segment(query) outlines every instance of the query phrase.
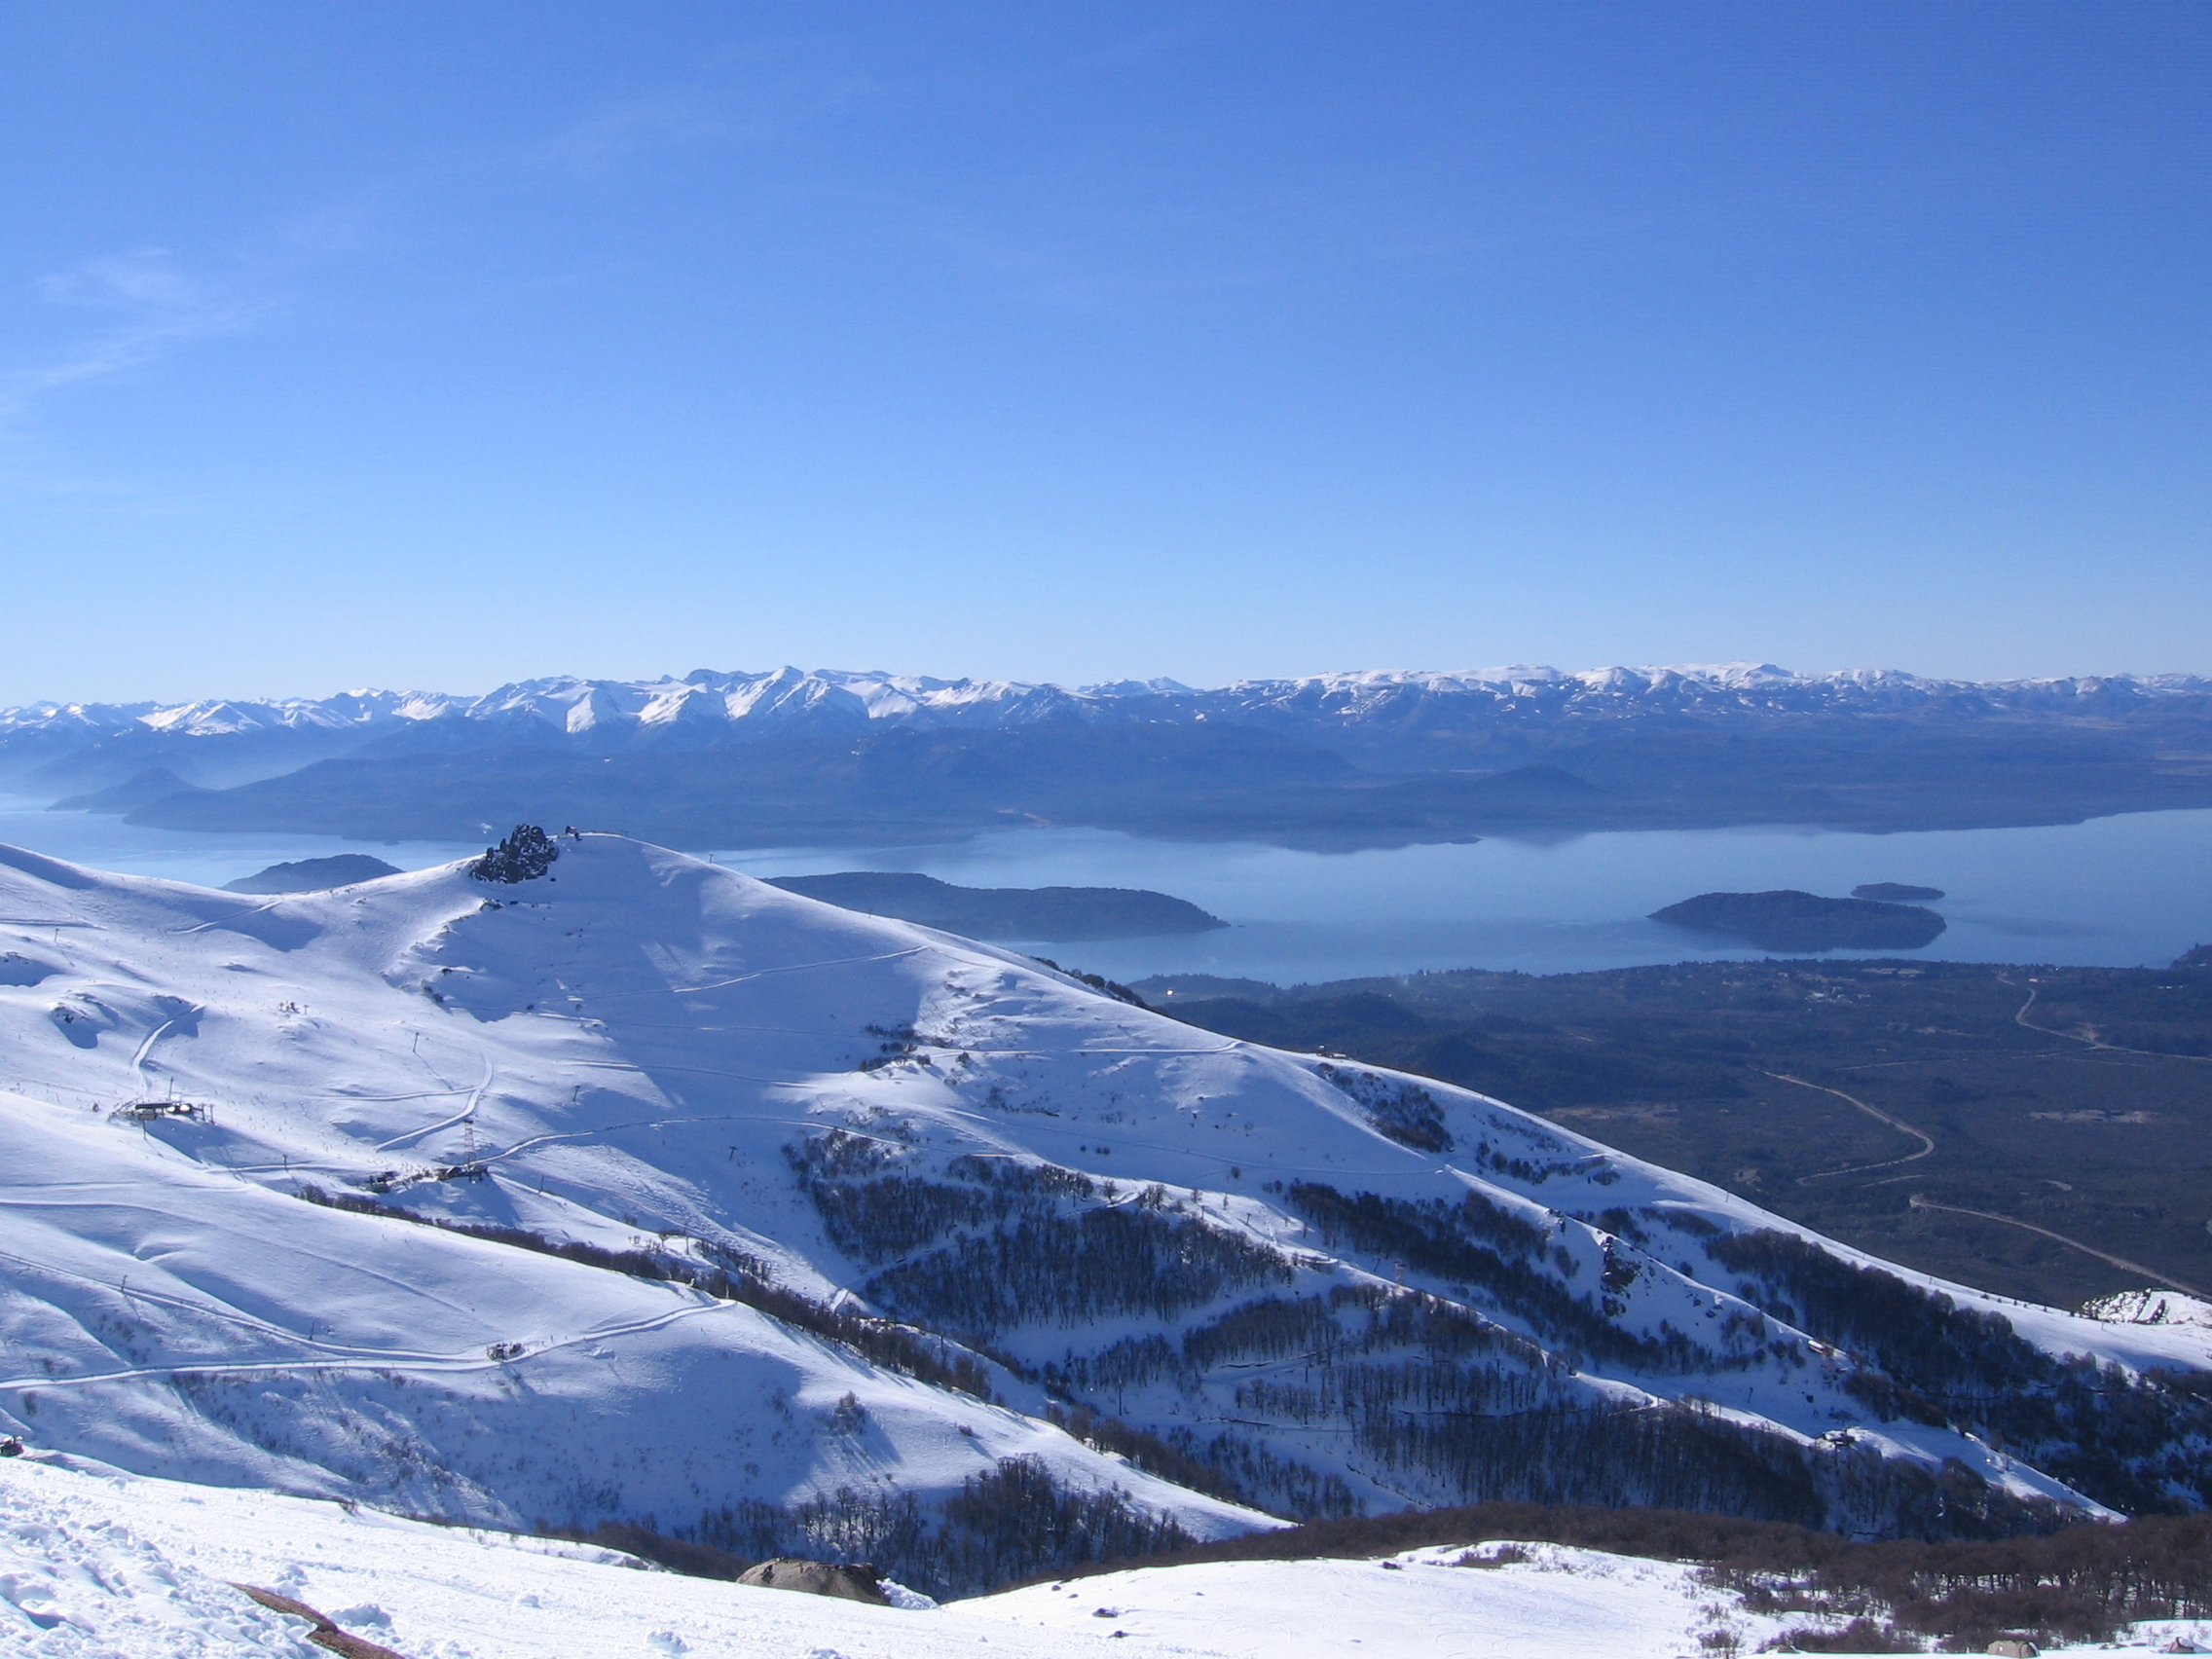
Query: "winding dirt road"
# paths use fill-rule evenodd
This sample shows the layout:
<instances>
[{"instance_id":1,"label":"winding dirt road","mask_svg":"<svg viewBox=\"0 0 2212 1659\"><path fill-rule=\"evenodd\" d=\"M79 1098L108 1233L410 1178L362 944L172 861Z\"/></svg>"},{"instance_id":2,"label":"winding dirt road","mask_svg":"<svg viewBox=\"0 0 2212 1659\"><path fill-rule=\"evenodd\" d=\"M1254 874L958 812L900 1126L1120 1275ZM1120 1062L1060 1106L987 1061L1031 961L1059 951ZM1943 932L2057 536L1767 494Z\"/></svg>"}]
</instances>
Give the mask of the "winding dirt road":
<instances>
[{"instance_id":1,"label":"winding dirt road","mask_svg":"<svg viewBox=\"0 0 2212 1659\"><path fill-rule=\"evenodd\" d=\"M2113 1052L2165 1059L2212 1063L2212 1056L2185 1054L2157 1051L2147 1051L2107 1043L2102 1040L2033 1023L2026 1016L2040 996L2040 990L2031 984L2026 999L2013 1017L2015 1024L2032 1031L2083 1045L2088 1048Z\"/></svg>"},{"instance_id":2,"label":"winding dirt road","mask_svg":"<svg viewBox=\"0 0 2212 1659\"><path fill-rule=\"evenodd\" d=\"M1796 1184L1806 1184L1818 1180L1899 1166L1928 1157L1936 1151L1936 1142L1927 1132L1838 1089L1814 1084L1792 1076L1765 1071L1762 1075L1834 1096L1888 1126L1921 1142L1919 1150L1900 1158L1865 1164L1819 1172L1799 1177Z\"/></svg>"}]
</instances>

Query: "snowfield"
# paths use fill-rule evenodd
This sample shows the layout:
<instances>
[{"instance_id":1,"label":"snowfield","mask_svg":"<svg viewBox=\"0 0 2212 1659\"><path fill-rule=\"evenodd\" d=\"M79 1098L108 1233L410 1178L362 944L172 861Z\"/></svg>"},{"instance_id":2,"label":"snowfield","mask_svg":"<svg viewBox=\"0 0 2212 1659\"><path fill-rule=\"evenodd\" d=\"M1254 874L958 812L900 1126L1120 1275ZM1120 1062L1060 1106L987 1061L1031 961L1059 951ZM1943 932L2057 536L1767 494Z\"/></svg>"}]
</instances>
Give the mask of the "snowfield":
<instances>
[{"instance_id":1,"label":"snowfield","mask_svg":"<svg viewBox=\"0 0 2212 1659\"><path fill-rule=\"evenodd\" d=\"M1205 1540L1277 1523L1272 1514L1388 1510L1509 1495L1631 1502L1737 1501L1681 1448L1719 1445L1749 1492L1785 1451L1829 1517L1878 1530L1902 1500L1885 1470L1963 1465L2004 1492L2092 1504L2050 1470L1965 1432L1869 1407L1863 1361L1752 1303L1714 1250L1760 1228L1868 1263L1729 1196L1462 1089L1231 1041L1118 1001L1013 952L821 903L624 836L581 834L537 880L486 883L458 864L321 893L262 899L120 876L0 848L0 1430L139 1475L276 1491L506 1530L626 1520L739 1552L932 1558L917 1530L1017 1461L1102 1514ZM999 1403L871 1361L838 1340L696 1287L517 1246L518 1235L771 1285L828 1310L893 1314ZM2038 1349L2144 1368L2212 1365L2212 1326L2088 1319L1898 1275L2006 1319ZM1180 1486L1044 1419L1076 1404L1120 1418L1233 1478L1243 1502ZM994 1541L932 1591L1010 1581L1037 1526L999 1510ZM1596 1422L1617 1440L1514 1472L1518 1487L1488 1484L1511 1448ZM1462 1214L1487 1233L1454 1258L1420 1253ZM1497 1435L1490 1451L1437 1438L1439 1423ZM424 1224L425 1220L509 1229L505 1242Z\"/></svg>"},{"instance_id":2,"label":"snowfield","mask_svg":"<svg viewBox=\"0 0 2212 1659\"><path fill-rule=\"evenodd\" d=\"M673 1653L800 1656L828 1646L846 1659L932 1659L940 1654L1063 1655L1100 1640L1119 1640L1114 1654L1196 1652L1248 1659L1345 1652L1580 1659L1696 1651L1695 1634L1726 1626L1763 1638L1777 1622L1705 1612L1716 1600L1686 1567L1538 1544L1526 1563L1481 1570L1450 1567L1464 1550L1410 1551L1393 1573L1375 1562L1241 1563L1143 1569L980 1598L923 1613L649 1571L616 1551L411 1522L357 1507L18 1462L0 1468L0 1527L17 1547L6 1583L20 1624L0 1634L38 1654L310 1654L294 1621L262 1608L227 1586L253 1583L316 1608L348 1631L418 1659L623 1659Z\"/></svg>"},{"instance_id":3,"label":"snowfield","mask_svg":"<svg viewBox=\"0 0 2212 1659\"><path fill-rule=\"evenodd\" d=\"M11 1553L0 1577L0 1639L36 1655L311 1655L296 1620L263 1609L229 1585L253 1583L316 1608L348 1631L418 1659L623 1659L671 1654L806 1656L828 1647L844 1659L927 1659L987 1647L1009 1659L1066 1654L1106 1639L1118 1656L1184 1652L1290 1659L1349 1651L1516 1659L1628 1659L1696 1651L1696 1634L1722 1627L1763 1638L1775 1622L1705 1611L1716 1602L1686 1567L1538 1544L1523 1564L1478 1570L1449 1566L1463 1550L1410 1551L1395 1573L1373 1562L1242 1563L1144 1569L976 1599L935 1611L906 1611L649 1571L617 1552L401 1520L364 1508L17 1461L0 1467L0 1536Z\"/></svg>"},{"instance_id":4,"label":"snowfield","mask_svg":"<svg viewBox=\"0 0 2212 1659\"><path fill-rule=\"evenodd\" d=\"M1255 1659L1283 1655L1365 1653L1460 1659L1604 1659L1698 1653L1700 1636L1726 1630L1751 1649L1794 1621L1743 1614L1729 1595L1702 1586L1693 1567L1548 1544L1512 1545L1502 1566L1460 1566L1497 1556L1501 1545L1409 1551L1382 1561L1249 1562L1146 1568L1004 1593L958 1604L1061 1640L1058 1651L1101 1632L1159 1641L1178 1649Z\"/></svg>"},{"instance_id":5,"label":"snowfield","mask_svg":"<svg viewBox=\"0 0 2212 1659\"><path fill-rule=\"evenodd\" d=\"M652 1571L617 1552L396 1519L365 1508L16 1462L0 1471L0 1548L12 1551L0 1572L0 1650L39 1655L161 1659L267 1654L302 1659L324 1652L305 1642L298 1620L263 1609L230 1585L252 1583L315 1608L348 1632L416 1659L661 1659L683 1653L802 1659L829 1649L846 1659L935 1659L983 1646L1018 1659L1066 1649L1065 1641L963 1613L909 1611Z\"/></svg>"},{"instance_id":6,"label":"snowfield","mask_svg":"<svg viewBox=\"0 0 2212 1659\"><path fill-rule=\"evenodd\" d=\"M365 1508L19 1459L0 1464L0 1651L53 1659L313 1659L300 1621L256 1605L233 1584L275 1590L409 1659L1059 1659L1092 1650L1121 1659L1180 1653L1240 1659L1339 1659L1351 1652L1418 1659L1673 1659L1713 1651L1699 1640L1725 1633L1750 1652L1794 1621L1748 1614L1685 1567L1544 1544L1417 1550L1382 1562L1323 1561L1195 1565L1108 1574L984 1597L931 1610L904 1610L661 1573L614 1551L402 1520ZM2151 1646L2179 1637L2212 1644L2212 1624L2184 1621L2137 1627L2128 1645Z\"/></svg>"}]
</instances>

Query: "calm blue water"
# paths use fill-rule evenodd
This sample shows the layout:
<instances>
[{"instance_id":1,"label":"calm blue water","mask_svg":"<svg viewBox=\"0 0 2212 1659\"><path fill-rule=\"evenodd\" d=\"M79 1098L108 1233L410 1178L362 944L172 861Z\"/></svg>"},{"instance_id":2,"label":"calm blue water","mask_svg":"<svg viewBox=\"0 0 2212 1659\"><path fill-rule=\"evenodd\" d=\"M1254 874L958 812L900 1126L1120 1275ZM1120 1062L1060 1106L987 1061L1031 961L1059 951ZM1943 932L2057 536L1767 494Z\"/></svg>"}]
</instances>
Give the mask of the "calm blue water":
<instances>
[{"instance_id":1,"label":"calm blue water","mask_svg":"<svg viewBox=\"0 0 2212 1659\"><path fill-rule=\"evenodd\" d=\"M1841 896L1861 882L1891 880L1945 888L1948 931L1921 955L1948 959L2114 965L2161 965L2212 934L2212 810L2127 815L2064 827L1870 835L1781 830L1604 833L1540 844L1508 840L1344 854L1309 854L1251 845L1161 842L1089 830L1023 830L993 833L956 847L723 852L719 862L757 875L865 868L915 870L972 886L1098 885L1152 888L1189 899L1236 925L1220 932L1166 939L1037 946L1060 961L1122 978L1193 971L1289 982L1468 966L1554 972L1761 954L1723 948L1641 918L1655 908L1706 891L1791 887ZM412 868L482 850L458 843L363 844L329 837L166 832L0 797L0 839L105 868L217 884L279 861L363 850Z\"/></svg>"}]
</instances>

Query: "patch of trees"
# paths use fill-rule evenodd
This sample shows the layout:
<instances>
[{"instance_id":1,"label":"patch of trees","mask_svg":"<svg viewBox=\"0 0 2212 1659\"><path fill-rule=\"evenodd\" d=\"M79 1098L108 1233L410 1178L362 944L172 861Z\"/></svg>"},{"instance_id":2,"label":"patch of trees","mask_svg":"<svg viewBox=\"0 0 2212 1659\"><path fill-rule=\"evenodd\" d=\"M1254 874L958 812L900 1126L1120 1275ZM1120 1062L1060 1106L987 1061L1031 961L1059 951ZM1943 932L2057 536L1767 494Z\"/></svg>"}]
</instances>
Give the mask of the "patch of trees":
<instances>
[{"instance_id":1,"label":"patch of trees","mask_svg":"<svg viewBox=\"0 0 2212 1659\"><path fill-rule=\"evenodd\" d=\"M1018 1212L1034 1219L1050 1219L1066 1200L1088 1200L1097 1197L1097 1185L1079 1172L966 1154L946 1165L960 1185L926 1180L902 1172L910 1156L905 1148L839 1128L788 1143L783 1152L801 1187L820 1213L833 1243L852 1258L871 1265L893 1260L948 1233L1002 1222Z\"/></svg>"},{"instance_id":2,"label":"patch of trees","mask_svg":"<svg viewBox=\"0 0 2212 1659\"><path fill-rule=\"evenodd\" d=\"M1738 1292L1775 1317L1853 1353L1879 1370L1853 1380L1851 1391L1879 1416L1968 1426L1995 1445L2014 1452L2097 1500L2127 1513L2144 1514L2212 1506L2212 1392L2203 1374L2131 1376L2119 1366L2047 1354L2019 1336L2000 1313L1966 1308L1878 1268L1851 1264L1792 1234L1763 1230L1713 1239L1706 1247L1714 1260L1746 1277Z\"/></svg>"},{"instance_id":3,"label":"patch of trees","mask_svg":"<svg viewBox=\"0 0 2212 1659\"><path fill-rule=\"evenodd\" d=\"M1128 986L1111 980L1099 975L1063 967L1051 959L1032 956L1031 960L1115 999L1139 1008L1149 1009L1142 997Z\"/></svg>"},{"instance_id":4,"label":"patch of trees","mask_svg":"<svg viewBox=\"0 0 2212 1659\"><path fill-rule=\"evenodd\" d=\"M999 1459L994 1469L971 1476L943 1506L945 1527L939 1540L944 1577L954 1582L982 1585L1014 1582L1045 1569L1063 1570L1079 1564L1160 1553L1187 1546L1194 1540L1171 1519L1152 1515L1134 1505L1120 1489L1084 1493L1060 1488L1041 1457L1024 1456Z\"/></svg>"},{"instance_id":5,"label":"patch of trees","mask_svg":"<svg viewBox=\"0 0 2212 1659\"><path fill-rule=\"evenodd\" d=\"M1449 1283L1481 1288L1511 1312L1559 1341L1589 1354L1661 1373L1723 1369L1747 1362L1747 1356L1717 1355L1676 1330L1654 1337L1623 1328L1586 1295L1574 1296L1544 1268L1533 1242L1545 1236L1540 1229L1470 1193L1459 1202L1389 1199L1368 1192L1347 1196L1322 1183L1295 1183L1286 1192L1291 1206L1313 1223L1330 1243L1345 1242L1363 1252L1407 1264Z\"/></svg>"},{"instance_id":6,"label":"patch of trees","mask_svg":"<svg viewBox=\"0 0 2212 1659\"><path fill-rule=\"evenodd\" d=\"M752 1498L704 1508L694 1524L677 1529L676 1538L703 1546L749 1567L759 1561L790 1556L837 1562L871 1562L891 1577L940 1596L951 1589L930 1564L935 1525L918 1496L909 1491L843 1487L789 1506ZM657 1519L647 1516L645 1525L656 1528Z\"/></svg>"},{"instance_id":7,"label":"patch of trees","mask_svg":"<svg viewBox=\"0 0 2212 1659\"><path fill-rule=\"evenodd\" d=\"M1229 1366L1298 1361L1309 1371L1331 1371L1377 1353L1408 1351L1459 1362L1479 1355L1537 1374L1561 1370L1538 1346L1442 1299L1420 1292L1371 1285L1337 1286L1320 1296L1261 1298L1185 1332L1178 1347L1158 1335L1124 1339L1092 1356L1072 1355L1047 1371L1048 1378L1080 1388L1128 1386L1171 1375L1185 1389L1197 1389L1209 1374Z\"/></svg>"},{"instance_id":8,"label":"patch of trees","mask_svg":"<svg viewBox=\"0 0 2212 1659\"><path fill-rule=\"evenodd\" d=\"M1113 1313L1149 1312L1165 1318L1249 1286L1290 1280L1293 1269L1282 1253L1176 1209L1163 1187L1146 1187L1119 1204L1116 1191L1077 1172L1012 1160L963 1156L946 1166L956 1184L902 1174L903 1150L838 1129L787 1146L786 1156L838 1248L866 1264L893 1263L866 1284L868 1297L913 1317L985 1341L1002 1329L1029 1323L1080 1324ZM950 1234L951 1242L918 1257L912 1252Z\"/></svg>"},{"instance_id":9,"label":"patch of trees","mask_svg":"<svg viewBox=\"0 0 2212 1659\"><path fill-rule=\"evenodd\" d=\"M1715 1584L1738 1591L1753 1612L1806 1612L1878 1631L1891 1650L1918 1650L1930 1639L1952 1650L1978 1651L2000 1636L2023 1632L2046 1643L2109 1641L2133 1620L2212 1616L2212 1525L2203 1517L2158 1517L2120 1526L2078 1525L2047 1536L1982 1542L1852 1544L1828 1551L1813 1563L1785 1567L1732 1564L1708 1573Z\"/></svg>"},{"instance_id":10,"label":"patch of trees","mask_svg":"<svg viewBox=\"0 0 2212 1659\"><path fill-rule=\"evenodd\" d=\"M1157 1334L1125 1338L1094 1355L1070 1354L1045 1370L1047 1384L1066 1393L1119 1390L1164 1379L1190 1394L1226 1380L1237 1416L1290 1430L1346 1428L1378 1468L1425 1476L1435 1487L1485 1496L1548 1501L1597 1494L1617 1504L1707 1507L1797 1522L1941 1536L2002 1532L2042 1520L1959 1465L1936 1474L1864 1446L1825 1445L1810 1451L1786 1436L1734 1424L1696 1405L1599 1401L1538 1346L1427 1292L1374 1285L1338 1286L1323 1296L1259 1298L1185 1334L1179 1346ZM1275 1512L1303 1516L1356 1513L1349 1490L1270 1451L1248 1430L1186 1448Z\"/></svg>"},{"instance_id":11,"label":"patch of trees","mask_svg":"<svg viewBox=\"0 0 2212 1659\"><path fill-rule=\"evenodd\" d=\"M1216 1434L1196 1450L1207 1463L1257 1495L1255 1501L1273 1514L1304 1519L1337 1519L1360 1514L1365 1506L1340 1474L1318 1470L1295 1458L1283 1456L1256 1436L1233 1430Z\"/></svg>"},{"instance_id":12,"label":"patch of trees","mask_svg":"<svg viewBox=\"0 0 2212 1659\"><path fill-rule=\"evenodd\" d=\"M952 1186L903 1175L887 1175L861 1182L811 1182L806 1189L832 1242L847 1255L864 1263L878 1264L895 1259L952 1231L1004 1221L1012 1206L1006 1194Z\"/></svg>"},{"instance_id":13,"label":"patch of trees","mask_svg":"<svg viewBox=\"0 0 2212 1659\"><path fill-rule=\"evenodd\" d=\"M992 1468L972 1476L932 1512L912 1493L857 1492L849 1487L797 1505L780 1506L755 1501L710 1508L678 1540L716 1551L719 1565L790 1556L874 1563L887 1575L939 1597L970 1596L1041 1574L1062 1575L1107 1560L1145 1557L1191 1547L1193 1540L1173 1520L1149 1514L1118 1487L1096 1492L1072 1491L1058 1483L1042 1457L1024 1456L1000 1458Z\"/></svg>"},{"instance_id":14,"label":"patch of trees","mask_svg":"<svg viewBox=\"0 0 2212 1659\"><path fill-rule=\"evenodd\" d=\"M939 1386L993 1402L989 1370L982 1361L940 1339L900 1323L842 1311L769 1281L765 1264L740 1253L702 1245L715 1259L703 1263L646 1250L615 1251L579 1241L551 1239L521 1229L429 1217L352 1194L333 1194L307 1184L298 1196L322 1206L428 1226L644 1279L683 1284L719 1299L739 1303L847 1348L873 1365Z\"/></svg>"},{"instance_id":15,"label":"patch of trees","mask_svg":"<svg viewBox=\"0 0 2212 1659\"><path fill-rule=\"evenodd\" d=\"M1124 1339L1095 1355L1069 1354L1045 1370L1048 1383L1067 1392L1119 1390L1165 1377L1190 1395L1225 1380L1237 1412L1284 1426L1353 1427L1411 1412L1528 1410L1573 1383L1532 1344L1423 1292L1370 1285L1337 1286L1321 1297L1262 1297L1184 1334L1179 1347L1158 1335ZM1356 1513L1359 1505L1344 1480L1276 1455L1251 1433L1224 1433L1201 1445L1186 1429L1180 1444L1200 1461L1228 1475L1253 1501L1284 1514L1309 1517ZM1277 1367L1268 1376L1250 1376L1255 1365Z\"/></svg>"},{"instance_id":16,"label":"patch of trees","mask_svg":"<svg viewBox=\"0 0 2212 1659\"><path fill-rule=\"evenodd\" d=\"M1934 1538L1991 1537L2049 1527L2054 1504L2017 1499L1954 1461L1936 1471L1865 1445L1806 1447L1781 1433L1734 1422L1696 1404L1550 1406L1512 1417L1402 1414L1362 1423L1358 1442L1377 1456L1442 1474L1470 1495L1550 1503L1597 1500L1616 1506L1683 1508L1867 1533Z\"/></svg>"},{"instance_id":17,"label":"patch of trees","mask_svg":"<svg viewBox=\"0 0 2212 1659\"><path fill-rule=\"evenodd\" d=\"M1427 1089L1410 1082L1366 1071L1324 1064L1318 1067L1318 1074L1361 1106L1376 1130L1412 1149L1437 1153L1449 1151L1455 1145L1446 1124L1443 1109Z\"/></svg>"},{"instance_id":18,"label":"patch of trees","mask_svg":"<svg viewBox=\"0 0 2212 1659\"><path fill-rule=\"evenodd\" d=\"M1248 1504L1252 1499L1235 1481L1186 1449L1116 1418L1103 1416L1081 1404L1065 1409L1048 1404L1044 1417L1090 1448L1123 1456L1137 1467L1187 1488L1233 1502Z\"/></svg>"},{"instance_id":19,"label":"patch of trees","mask_svg":"<svg viewBox=\"0 0 2212 1659\"><path fill-rule=\"evenodd\" d=\"M926 1256L889 1268L867 1281L868 1296L916 1318L987 1339L1001 1329L1031 1323L1079 1325L1121 1312L1171 1317L1238 1290L1291 1280L1294 1272L1284 1255L1192 1217L1134 1204L1124 1207L1090 1208L1073 1216L1024 1214L1010 1224L962 1238Z\"/></svg>"}]
</instances>

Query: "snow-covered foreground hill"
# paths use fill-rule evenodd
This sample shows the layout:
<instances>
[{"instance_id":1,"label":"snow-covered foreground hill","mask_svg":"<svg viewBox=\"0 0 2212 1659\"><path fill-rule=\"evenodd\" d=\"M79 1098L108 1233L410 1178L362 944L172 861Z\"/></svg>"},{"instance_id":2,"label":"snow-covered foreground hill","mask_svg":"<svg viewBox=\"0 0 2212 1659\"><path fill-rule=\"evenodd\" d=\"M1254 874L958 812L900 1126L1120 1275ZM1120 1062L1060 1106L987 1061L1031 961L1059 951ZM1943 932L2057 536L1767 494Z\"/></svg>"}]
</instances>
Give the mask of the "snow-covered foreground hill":
<instances>
[{"instance_id":1,"label":"snow-covered foreground hill","mask_svg":"<svg viewBox=\"0 0 2212 1659\"><path fill-rule=\"evenodd\" d=\"M2107 1324L1892 1274L1725 1195L1451 1087L1225 1040L1123 1003L1013 953L808 901L692 859L612 835L578 836L541 876L509 885L449 866L268 901L0 854L0 1421L29 1441L151 1475L358 1499L418 1515L507 1528L628 1521L735 1551L865 1555L940 1592L1302 1516L1513 1497L1723 1509L1875 1532L2002 1529L2022 1497L2134 1507L2204 1500L2204 1407L2156 1382L2158 1367L2212 1367L2212 1334L2194 1326Z\"/></svg>"},{"instance_id":2,"label":"snow-covered foreground hill","mask_svg":"<svg viewBox=\"0 0 2212 1659\"><path fill-rule=\"evenodd\" d=\"M260 1607L234 1586L271 1589L410 1659L662 1659L686 1653L731 1659L965 1659L985 1648L999 1659L1064 1659L1092 1649L1122 1659L1160 1654L1220 1655L1225 1659L1337 1659L1347 1653L1449 1659L1652 1659L1761 1646L1792 1628L1833 1628L1835 1619L1752 1613L1691 1567L1544 1544L1414 1550L1385 1560L1226 1563L1139 1569L1017 1590L927 1609L882 1607L653 1571L618 1552L480 1530L433 1527L356 1506L18 1461L0 1465L0 1648L49 1659L311 1659L300 1621ZM2134 1627L2128 1645L2212 1641L2212 1623L2170 1620Z\"/></svg>"}]
</instances>

